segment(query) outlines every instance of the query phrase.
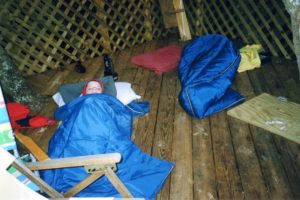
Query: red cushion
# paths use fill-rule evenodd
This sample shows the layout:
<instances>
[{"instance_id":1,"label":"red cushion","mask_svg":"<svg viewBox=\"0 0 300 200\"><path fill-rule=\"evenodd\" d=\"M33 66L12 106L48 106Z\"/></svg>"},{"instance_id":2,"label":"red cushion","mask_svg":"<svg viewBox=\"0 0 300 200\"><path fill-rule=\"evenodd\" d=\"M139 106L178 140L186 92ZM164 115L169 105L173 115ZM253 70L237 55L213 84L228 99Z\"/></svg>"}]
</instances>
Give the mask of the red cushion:
<instances>
[{"instance_id":1,"label":"red cushion","mask_svg":"<svg viewBox=\"0 0 300 200\"><path fill-rule=\"evenodd\" d=\"M180 62L181 52L182 48L178 46L174 45L172 45L162 48L149 52L132 57L131 62L133 64L146 68L150 69L159 74L165 72L169 71L178 66L179 60Z\"/></svg>"}]
</instances>

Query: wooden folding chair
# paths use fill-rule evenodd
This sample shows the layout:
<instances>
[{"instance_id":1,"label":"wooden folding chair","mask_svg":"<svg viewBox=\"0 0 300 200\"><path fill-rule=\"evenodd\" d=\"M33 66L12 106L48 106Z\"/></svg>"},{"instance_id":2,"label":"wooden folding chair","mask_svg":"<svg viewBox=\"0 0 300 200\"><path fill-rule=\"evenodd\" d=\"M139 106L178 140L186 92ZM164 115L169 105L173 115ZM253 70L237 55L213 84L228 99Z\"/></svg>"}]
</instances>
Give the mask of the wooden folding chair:
<instances>
[{"instance_id":1,"label":"wooden folding chair","mask_svg":"<svg viewBox=\"0 0 300 200\"><path fill-rule=\"evenodd\" d=\"M103 154L88 156L73 157L57 159L50 159L46 153L33 141L30 137L26 136L19 132L15 132L16 137L34 156L39 162L27 163L26 162L26 166L31 170L40 170L61 168L70 167L76 167L81 166L85 167L88 173L91 173L87 177L68 191L62 195L65 197L69 197L73 196L101 177L101 176L105 175L116 189L123 197L128 198L132 198L132 195L121 181L114 172L116 168L116 163L120 162L122 156L118 153ZM47 194L51 196L51 197L55 197L57 193L47 190Z\"/></svg>"}]
</instances>

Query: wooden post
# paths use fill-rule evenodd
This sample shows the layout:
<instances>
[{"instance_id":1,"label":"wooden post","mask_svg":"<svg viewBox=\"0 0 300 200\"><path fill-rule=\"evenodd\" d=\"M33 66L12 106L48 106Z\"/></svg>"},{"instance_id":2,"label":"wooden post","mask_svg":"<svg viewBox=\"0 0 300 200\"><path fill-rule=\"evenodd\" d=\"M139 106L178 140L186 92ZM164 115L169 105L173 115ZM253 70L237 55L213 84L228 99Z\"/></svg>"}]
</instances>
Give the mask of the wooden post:
<instances>
[{"instance_id":1,"label":"wooden post","mask_svg":"<svg viewBox=\"0 0 300 200\"><path fill-rule=\"evenodd\" d=\"M159 3L160 3L161 11L163 16L165 28L178 27L180 34L181 39L182 41L186 41L191 39L191 35L190 30L185 11L184 7L183 2L182 0L168 0L170 1L164 0L160 0Z\"/></svg>"},{"instance_id":2,"label":"wooden post","mask_svg":"<svg viewBox=\"0 0 300 200\"><path fill-rule=\"evenodd\" d=\"M173 0L173 4L175 9L176 17L177 18L178 26L181 38L182 41L186 41L191 39L191 35L190 31L189 26L186 15L184 8L183 1L181 0Z\"/></svg>"}]
</instances>

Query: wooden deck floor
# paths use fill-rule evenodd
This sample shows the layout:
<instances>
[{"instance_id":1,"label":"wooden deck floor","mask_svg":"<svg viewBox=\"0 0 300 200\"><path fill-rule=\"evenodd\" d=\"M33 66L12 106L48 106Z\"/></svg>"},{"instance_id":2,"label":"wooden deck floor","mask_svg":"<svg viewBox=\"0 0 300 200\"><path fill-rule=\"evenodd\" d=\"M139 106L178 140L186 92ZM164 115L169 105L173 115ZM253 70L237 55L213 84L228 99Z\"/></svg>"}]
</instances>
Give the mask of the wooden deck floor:
<instances>
[{"instance_id":1,"label":"wooden deck floor","mask_svg":"<svg viewBox=\"0 0 300 200\"><path fill-rule=\"evenodd\" d=\"M179 81L176 70L160 75L130 64L130 58L134 55L138 54L171 44L178 44L177 38L172 36L167 39L162 39L119 52L113 54L113 61L119 76L119 80L132 83L137 94L141 95L143 100L149 101L152 109L147 116L135 118L133 140L144 151L157 157L175 162L176 166L157 198L162 200L217 199L300 199L300 145L228 116L225 111L202 120L189 117L179 105L177 97L181 87ZM248 99L265 92L278 96L284 96L295 102L300 103L300 85L298 79L296 63L292 61L287 61L277 58L271 63L263 65L262 68L238 74L235 79L234 87ZM68 82L76 82L101 75L103 71L103 62L101 57L85 62L88 71L84 74L79 74L74 71L72 66L67 67L64 71L49 71L43 74L27 77L33 85L45 95L53 95L57 90L58 85ZM56 127L51 127L43 131L39 129L27 133L46 150L48 141ZM52 116L56 105L51 101L40 114Z\"/></svg>"}]
</instances>

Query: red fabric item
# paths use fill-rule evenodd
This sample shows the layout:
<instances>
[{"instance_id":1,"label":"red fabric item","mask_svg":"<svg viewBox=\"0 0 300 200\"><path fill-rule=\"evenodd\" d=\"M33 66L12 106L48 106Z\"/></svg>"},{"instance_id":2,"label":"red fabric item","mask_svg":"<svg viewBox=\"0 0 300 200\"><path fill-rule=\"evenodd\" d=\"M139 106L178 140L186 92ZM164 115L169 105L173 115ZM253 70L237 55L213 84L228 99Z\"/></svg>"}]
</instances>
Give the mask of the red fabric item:
<instances>
[{"instance_id":1,"label":"red fabric item","mask_svg":"<svg viewBox=\"0 0 300 200\"><path fill-rule=\"evenodd\" d=\"M9 115L12 128L15 130L22 128L35 128L39 127L46 126L54 125L56 121L53 119L48 117L42 116L34 116L30 117L29 115L30 111L28 106L18 103L7 103L7 110ZM27 118L31 118L29 120L29 126L22 126L15 121L17 121L22 120Z\"/></svg>"},{"instance_id":2,"label":"red fabric item","mask_svg":"<svg viewBox=\"0 0 300 200\"><path fill-rule=\"evenodd\" d=\"M169 71L178 66L178 64L180 60L182 48L178 46L174 45L172 45L162 48L149 52L132 57L131 62L133 64L146 68L153 70L156 73L161 74L161 73Z\"/></svg>"},{"instance_id":3,"label":"red fabric item","mask_svg":"<svg viewBox=\"0 0 300 200\"><path fill-rule=\"evenodd\" d=\"M18 103L7 103L6 107L10 118L11 125L13 129L18 129L22 127L20 125L15 122L18 120L23 119L27 117L29 115L30 111L28 106Z\"/></svg>"},{"instance_id":4,"label":"red fabric item","mask_svg":"<svg viewBox=\"0 0 300 200\"><path fill-rule=\"evenodd\" d=\"M56 121L53 119L48 117L42 116L36 116L32 117L29 121L29 125L31 126L27 127L21 127L24 128L33 128L45 126L49 126L54 125Z\"/></svg>"},{"instance_id":5,"label":"red fabric item","mask_svg":"<svg viewBox=\"0 0 300 200\"><path fill-rule=\"evenodd\" d=\"M7 110L11 120L15 121L26 118L30 112L29 107L25 105L18 103L7 103Z\"/></svg>"},{"instance_id":6,"label":"red fabric item","mask_svg":"<svg viewBox=\"0 0 300 200\"><path fill-rule=\"evenodd\" d=\"M104 84L98 79L91 79L87 81L86 82L83 88L81 93L82 95L86 95L86 89L89 82L93 81L98 82L101 86L102 92L104 92Z\"/></svg>"}]
</instances>

